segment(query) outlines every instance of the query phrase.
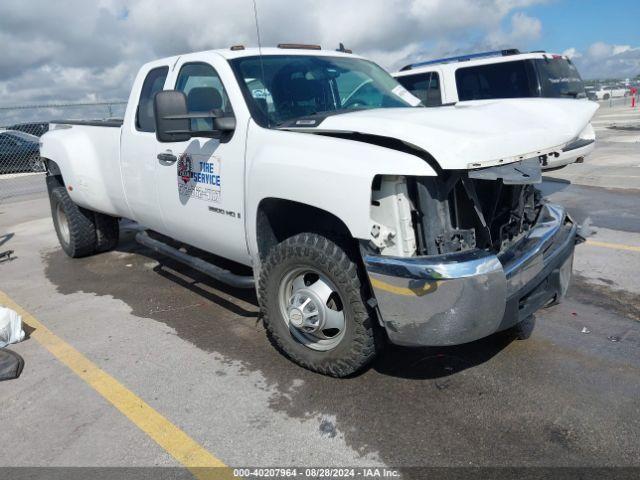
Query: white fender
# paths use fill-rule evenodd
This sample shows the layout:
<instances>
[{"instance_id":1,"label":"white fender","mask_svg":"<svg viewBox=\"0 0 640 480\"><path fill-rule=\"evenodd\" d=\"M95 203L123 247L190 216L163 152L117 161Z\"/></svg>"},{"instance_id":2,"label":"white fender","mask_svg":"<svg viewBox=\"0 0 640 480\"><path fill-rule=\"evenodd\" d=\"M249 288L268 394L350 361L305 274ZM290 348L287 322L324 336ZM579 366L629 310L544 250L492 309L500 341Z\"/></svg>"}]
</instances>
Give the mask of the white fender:
<instances>
[{"instance_id":1,"label":"white fender","mask_svg":"<svg viewBox=\"0 0 640 480\"><path fill-rule=\"evenodd\" d=\"M375 175L435 176L436 172L421 158L414 155L383 147L356 141L303 133L263 129L252 122L248 134L246 190L247 194L246 223L248 242L252 253L257 252L256 225L258 205L266 198L278 198L306 204L329 212L342 220L354 238L367 239L371 229L370 208L372 184Z\"/></svg>"}]
</instances>

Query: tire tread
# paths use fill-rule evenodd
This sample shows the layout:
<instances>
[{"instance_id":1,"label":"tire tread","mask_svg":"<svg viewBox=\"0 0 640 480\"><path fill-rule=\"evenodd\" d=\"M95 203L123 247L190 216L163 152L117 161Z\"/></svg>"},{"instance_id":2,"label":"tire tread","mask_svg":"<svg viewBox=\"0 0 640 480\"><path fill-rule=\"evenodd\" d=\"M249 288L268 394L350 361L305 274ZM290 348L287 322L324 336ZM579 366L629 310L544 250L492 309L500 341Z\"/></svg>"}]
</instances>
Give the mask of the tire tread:
<instances>
[{"instance_id":1,"label":"tire tread","mask_svg":"<svg viewBox=\"0 0 640 480\"><path fill-rule=\"evenodd\" d=\"M77 258L91 255L95 252L97 240L93 212L78 206L73 201L68 194L64 186L55 186L50 191L50 200L53 219L57 232L59 231L59 227L57 223L56 208L58 203L61 203L66 215L69 224L70 238L69 244L65 245L59 236L60 242L63 249L70 257Z\"/></svg>"},{"instance_id":2,"label":"tire tread","mask_svg":"<svg viewBox=\"0 0 640 480\"><path fill-rule=\"evenodd\" d=\"M358 266L349 258L346 252L333 241L321 235L313 233L302 233L291 237L274 247L269 253L262 266L258 287L263 320L270 339L276 348L296 363L308 369L319 373L336 377L343 377L351 375L362 369L374 359L381 346L381 338L377 331L373 314L365 303L366 293L361 283ZM298 342L292 337L281 333L278 328L274 328L273 322L283 322L278 311L277 298L270 298L269 290L272 273L284 260L294 257L303 258L318 264L318 266L331 274L333 282L346 293L343 302L349 302L354 315L352 320L354 328L350 347L345 355L328 361L316 361L312 355L306 355L291 347L290 342Z\"/></svg>"}]
</instances>

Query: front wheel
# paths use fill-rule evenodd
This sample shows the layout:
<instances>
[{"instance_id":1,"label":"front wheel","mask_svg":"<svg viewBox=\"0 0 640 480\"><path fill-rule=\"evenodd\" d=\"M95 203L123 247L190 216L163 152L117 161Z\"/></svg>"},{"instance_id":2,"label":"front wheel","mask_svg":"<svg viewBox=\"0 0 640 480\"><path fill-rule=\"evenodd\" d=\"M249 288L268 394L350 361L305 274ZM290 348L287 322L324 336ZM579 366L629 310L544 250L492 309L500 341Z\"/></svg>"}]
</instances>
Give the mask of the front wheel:
<instances>
[{"instance_id":1,"label":"front wheel","mask_svg":"<svg viewBox=\"0 0 640 480\"><path fill-rule=\"evenodd\" d=\"M310 233L303 233L290 238L273 248L265 260L261 273L259 286L262 312L265 325L272 342L293 361L306 368L324 374L337 377L348 376L360 370L373 360L381 345L373 315L366 303L367 296L359 277L358 267L342 248L324 236Z\"/></svg>"}]
</instances>

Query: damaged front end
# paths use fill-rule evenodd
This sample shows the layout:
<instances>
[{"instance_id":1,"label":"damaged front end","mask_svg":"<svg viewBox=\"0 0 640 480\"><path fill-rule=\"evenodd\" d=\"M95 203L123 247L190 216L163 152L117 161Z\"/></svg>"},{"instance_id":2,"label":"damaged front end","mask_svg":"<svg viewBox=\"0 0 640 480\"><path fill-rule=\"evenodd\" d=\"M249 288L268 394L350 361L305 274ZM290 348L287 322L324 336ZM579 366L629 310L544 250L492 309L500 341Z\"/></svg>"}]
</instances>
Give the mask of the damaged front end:
<instances>
[{"instance_id":1,"label":"damaged front end","mask_svg":"<svg viewBox=\"0 0 640 480\"><path fill-rule=\"evenodd\" d=\"M476 248L498 252L502 251L522 237L534 225L542 206L542 196L534 185L541 182L540 164L537 158L508 165L468 171L448 171L445 177L425 177L408 179L408 188L414 201L414 224L417 235L418 255L433 255L460 252Z\"/></svg>"},{"instance_id":2,"label":"damaged front end","mask_svg":"<svg viewBox=\"0 0 640 480\"><path fill-rule=\"evenodd\" d=\"M438 177L378 177L373 185L372 212L373 227L371 240L363 249L365 263L377 302L381 319L393 343L404 345L449 345L469 342L514 325L545 305L559 300L566 292L570 276L577 229L562 207L545 203L535 185L541 181L539 160L535 158L507 165L467 171L449 171Z\"/></svg>"}]
</instances>

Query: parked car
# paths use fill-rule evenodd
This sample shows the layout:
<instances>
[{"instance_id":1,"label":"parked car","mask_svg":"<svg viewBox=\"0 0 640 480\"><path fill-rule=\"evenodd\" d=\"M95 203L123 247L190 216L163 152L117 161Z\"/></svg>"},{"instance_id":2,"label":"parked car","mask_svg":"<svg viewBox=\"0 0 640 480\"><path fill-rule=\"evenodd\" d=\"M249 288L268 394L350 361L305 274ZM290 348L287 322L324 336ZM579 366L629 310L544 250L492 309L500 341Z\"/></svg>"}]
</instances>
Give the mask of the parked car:
<instances>
[{"instance_id":1,"label":"parked car","mask_svg":"<svg viewBox=\"0 0 640 480\"><path fill-rule=\"evenodd\" d=\"M586 128L597 107L594 103L573 101L561 107L555 100L513 99L497 102L427 108L378 65L362 57L313 47L283 45L278 48L214 50L166 58L146 64L138 72L123 121L68 122L53 126L42 138L53 221L63 251L75 258L110 250L118 244L118 217L133 219L144 229L135 236L141 244L237 288L256 288L265 327L274 344L292 360L311 370L334 376L349 376L371 362L385 341L407 346L448 345L468 342L511 327L566 294L578 228L561 206L544 202L534 185L542 180L539 158L557 153ZM198 252L206 251L233 262L226 270L205 260Z\"/></svg>"},{"instance_id":2,"label":"parked car","mask_svg":"<svg viewBox=\"0 0 640 480\"><path fill-rule=\"evenodd\" d=\"M49 127L49 122L40 122L38 123L26 123L16 124L7 128L11 130L24 132L33 135L37 137L41 136L48 131Z\"/></svg>"},{"instance_id":3,"label":"parked car","mask_svg":"<svg viewBox=\"0 0 640 480\"><path fill-rule=\"evenodd\" d=\"M623 87L617 86L600 86L595 92L597 100L608 100L611 98L619 98L627 96L629 93L628 89Z\"/></svg>"},{"instance_id":4,"label":"parked car","mask_svg":"<svg viewBox=\"0 0 640 480\"><path fill-rule=\"evenodd\" d=\"M585 92L588 100L594 101L598 100L597 96L595 92L595 87L591 86L585 86Z\"/></svg>"},{"instance_id":5,"label":"parked car","mask_svg":"<svg viewBox=\"0 0 640 480\"><path fill-rule=\"evenodd\" d=\"M39 147L39 138L23 132L10 130L0 131L0 174L37 171L44 171L42 163L40 162Z\"/></svg>"},{"instance_id":6,"label":"parked car","mask_svg":"<svg viewBox=\"0 0 640 480\"><path fill-rule=\"evenodd\" d=\"M576 67L567 57L543 52L520 53L517 49L508 49L446 58L407 65L393 75L401 84L428 106L474 101L492 101L498 99L523 98L587 99L587 94L583 82ZM593 150L595 141L595 132L590 124L556 157L543 159L543 169L553 169L562 167L575 162L581 162Z\"/></svg>"}]
</instances>

